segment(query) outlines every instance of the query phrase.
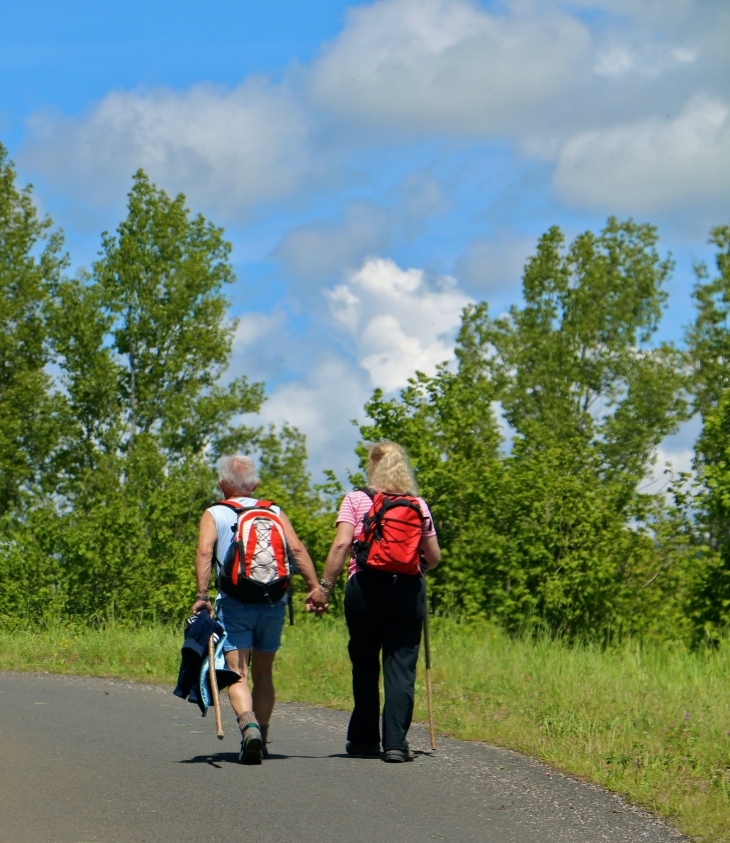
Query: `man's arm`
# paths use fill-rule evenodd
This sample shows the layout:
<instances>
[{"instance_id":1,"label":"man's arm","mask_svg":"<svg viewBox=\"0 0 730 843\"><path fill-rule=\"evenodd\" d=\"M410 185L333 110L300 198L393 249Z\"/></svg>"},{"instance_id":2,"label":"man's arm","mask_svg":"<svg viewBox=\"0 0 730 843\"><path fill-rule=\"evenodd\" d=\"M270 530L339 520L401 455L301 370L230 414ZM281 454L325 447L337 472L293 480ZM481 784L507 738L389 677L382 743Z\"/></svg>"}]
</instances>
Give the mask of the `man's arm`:
<instances>
[{"instance_id":1,"label":"man's arm","mask_svg":"<svg viewBox=\"0 0 730 843\"><path fill-rule=\"evenodd\" d=\"M284 531L287 542L296 562L298 569L304 580L310 592L318 587L316 571L314 565L308 552L296 533L291 523L285 514L282 511L279 516L284 527Z\"/></svg>"},{"instance_id":2,"label":"man's arm","mask_svg":"<svg viewBox=\"0 0 730 843\"><path fill-rule=\"evenodd\" d=\"M314 612L319 616L328 609L330 595L336 581L340 575L348 557L354 534L354 525L344 522L338 522L336 535L327 557L323 577L324 586L318 586L316 591L311 592L307 597L307 604L308 610Z\"/></svg>"},{"instance_id":3,"label":"man's arm","mask_svg":"<svg viewBox=\"0 0 730 843\"><path fill-rule=\"evenodd\" d=\"M217 529L212 515L206 511L201 518L195 564L197 595L202 599L196 599L191 610L194 615L203 610L207 610L212 617L212 604L207 595L209 591L214 547L217 539Z\"/></svg>"}]
</instances>

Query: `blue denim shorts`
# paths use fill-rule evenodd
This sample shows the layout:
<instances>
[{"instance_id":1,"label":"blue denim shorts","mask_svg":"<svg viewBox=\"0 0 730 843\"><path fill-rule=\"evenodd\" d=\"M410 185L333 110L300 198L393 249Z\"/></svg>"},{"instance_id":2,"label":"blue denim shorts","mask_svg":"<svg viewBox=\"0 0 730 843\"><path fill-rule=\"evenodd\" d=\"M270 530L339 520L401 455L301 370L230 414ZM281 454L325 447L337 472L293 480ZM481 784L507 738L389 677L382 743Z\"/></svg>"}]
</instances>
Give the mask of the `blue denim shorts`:
<instances>
[{"instance_id":1,"label":"blue denim shorts","mask_svg":"<svg viewBox=\"0 0 730 843\"><path fill-rule=\"evenodd\" d=\"M272 605L266 604L245 604L226 596L221 596L216 600L217 618L227 632L227 640L224 646L226 652L242 649L255 649L262 653L274 653L281 647L281 638L287 606L286 598Z\"/></svg>"}]
</instances>

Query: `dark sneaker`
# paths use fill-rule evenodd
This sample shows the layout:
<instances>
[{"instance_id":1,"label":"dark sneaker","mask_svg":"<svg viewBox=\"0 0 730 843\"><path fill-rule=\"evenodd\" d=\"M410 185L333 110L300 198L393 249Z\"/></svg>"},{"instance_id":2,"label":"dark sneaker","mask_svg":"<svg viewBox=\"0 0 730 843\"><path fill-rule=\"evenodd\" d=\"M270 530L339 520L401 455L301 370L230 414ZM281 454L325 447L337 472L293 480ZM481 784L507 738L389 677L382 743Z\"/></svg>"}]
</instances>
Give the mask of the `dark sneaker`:
<instances>
[{"instance_id":1,"label":"dark sneaker","mask_svg":"<svg viewBox=\"0 0 730 843\"><path fill-rule=\"evenodd\" d=\"M263 744L260 730L256 724L248 724L242 732L241 748L239 755L239 762L248 765L257 765L262 763L262 750Z\"/></svg>"},{"instance_id":2,"label":"dark sneaker","mask_svg":"<svg viewBox=\"0 0 730 843\"><path fill-rule=\"evenodd\" d=\"M268 740L268 725L259 727L261 733L262 741L261 751L262 757L264 759L268 758L269 754L268 747L267 748Z\"/></svg>"},{"instance_id":3,"label":"dark sneaker","mask_svg":"<svg viewBox=\"0 0 730 843\"><path fill-rule=\"evenodd\" d=\"M385 751L384 761L390 763L399 763L408 762L413 760L408 750L398 749L389 749Z\"/></svg>"},{"instance_id":4,"label":"dark sneaker","mask_svg":"<svg viewBox=\"0 0 730 843\"><path fill-rule=\"evenodd\" d=\"M352 742L347 742L346 747L346 753L349 755L363 757L380 756L381 752L380 744L359 744Z\"/></svg>"}]
</instances>

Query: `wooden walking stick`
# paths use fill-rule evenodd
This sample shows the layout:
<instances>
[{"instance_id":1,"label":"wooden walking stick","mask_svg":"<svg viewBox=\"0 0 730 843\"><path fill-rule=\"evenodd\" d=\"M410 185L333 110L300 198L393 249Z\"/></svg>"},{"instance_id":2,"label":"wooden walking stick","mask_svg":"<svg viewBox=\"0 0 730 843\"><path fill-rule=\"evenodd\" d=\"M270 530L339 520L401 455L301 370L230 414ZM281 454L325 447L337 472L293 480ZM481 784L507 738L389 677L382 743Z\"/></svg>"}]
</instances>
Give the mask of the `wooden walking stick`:
<instances>
[{"instance_id":1,"label":"wooden walking stick","mask_svg":"<svg viewBox=\"0 0 730 843\"><path fill-rule=\"evenodd\" d=\"M436 751L435 730L433 712L433 701L430 646L429 625L429 608L427 590L425 586L425 576L424 578L424 599L425 603L424 626L423 630L424 634L424 651L426 667L427 697L431 749Z\"/></svg>"},{"instance_id":2,"label":"wooden walking stick","mask_svg":"<svg viewBox=\"0 0 730 843\"><path fill-rule=\"evenodd\" d=\"M223 740L224 736L219 692L215 667L215 647L214 636L212 633L208 642L209 674L209 679L214 708L217 736L219 740Z\"/></svg>"}]
</instances>

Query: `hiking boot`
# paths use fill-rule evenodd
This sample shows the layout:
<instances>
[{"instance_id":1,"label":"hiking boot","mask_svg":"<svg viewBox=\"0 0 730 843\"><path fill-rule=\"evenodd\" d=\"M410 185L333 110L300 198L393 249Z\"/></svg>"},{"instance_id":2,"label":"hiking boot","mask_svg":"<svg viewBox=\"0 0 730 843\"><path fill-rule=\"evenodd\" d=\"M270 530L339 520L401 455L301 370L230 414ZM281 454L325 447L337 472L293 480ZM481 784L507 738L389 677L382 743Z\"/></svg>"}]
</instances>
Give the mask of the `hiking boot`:
<instances>
[{"instance_id":1,"label":"hiking boot","mask_svg":"<svg viewBox=\"0 0 730 843\"><path fill-rule=\"evenodd\" d=\"M413 759L408 749L389 749L385 751L384 761L390 763L400 763L412 761Z\"/></svg>"},{"instance_id":2,"label":"hiking boot","mask_svg":"<svg viewBox=\"0 0 730 843\"><path fill-rule=\"evenodd\" d=\"M347 742L346 747L346 753L351 756L367 757L380 756L381 752L380 744L360 744L352 742Z\"/></svg>"},{"instance_id":3,"label":"hiking boot","mask_svg":"<svg viewBox=\"0 0 730 843\"><path fill-rule=\"evenodd\" d=\"M257 765L262 763L262 750L263 744L259 727L255 724L248 724L242 731L242 735L241 746L239 754L239 762L248 765Z\"/></svg>"},{"instance_id":4,"label":"hiking boot","mask_svg":"<svg viewBox=\"0 0 730 843\"><path fill-rule=\"evenodd\" d=\"M263 743L260 729L254 713L250 711L240 713L237 718L242 737L239 759L240 763L252 765L261 764L262 760L262 749Z\"/></svg>"}]
</instances>

